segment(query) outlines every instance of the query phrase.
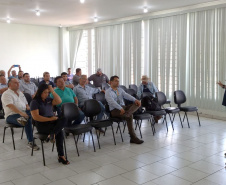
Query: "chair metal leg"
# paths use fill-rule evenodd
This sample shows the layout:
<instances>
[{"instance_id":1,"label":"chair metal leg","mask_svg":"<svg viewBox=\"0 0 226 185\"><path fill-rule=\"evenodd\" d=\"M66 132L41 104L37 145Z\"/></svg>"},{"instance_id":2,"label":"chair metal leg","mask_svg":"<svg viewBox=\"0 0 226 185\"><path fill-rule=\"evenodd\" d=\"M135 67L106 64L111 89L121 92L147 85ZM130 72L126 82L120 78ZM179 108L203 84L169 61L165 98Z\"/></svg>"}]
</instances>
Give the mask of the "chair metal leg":
<instances>
[{"instance_id":1,"label":"chair metal leg","mask_svg":"<svg viewBox=\"0 0 226 185\"><path fill-rule=\"evenodd\" d=\"M183 129L183 124L181 118L180 113L178 112L181 124L181 125Z\"/></svg>"},{"instance_id":2,"label":"chair metal leg","mask_svg":"<svg viewBox=\"0 0 226 185\"><path fill-rule=\"evenodd\" d=\"M152 116L150 121L151 123L151 124L153 135L153 137L156 131L155 130L155 121L153 116Z\"/></svg>"},{"instance_id":3,"label":"chair metal leg","mask_svg":"<svg viewBox=\"0 0 226 185\"><path fill-rule=\"evenodd\" d=\"M175 113L172 119L171 118L170 114L168 114L169 116L172 128L174 131L173 121L174 123Z\"/></svg>"},{"instance_id":4,"label":"chair metal leg","mask_svg":"<svg viewBox=\"0 0 226 185\"><path fill-rule=\"evenodd\" d=\"M79 150L78 152L77 142L75 138L75 135L73 134L74 139L75 143L78 156L79 156Z\"/></svg>"},{"instance_id":5,"label":"chair metal leg","mask_svg":"<svg viewBox=\"0 0 226 185\"><path fill-rule=\"evenodd\" d=\"M98 137L97 128L96 130L96 134L98 142L99 149L100 149L100 145L99 140L100 134Z\"/></svg>"},{"instance_id":6,"label":"chair metal leg","mask_svg":"<svg viewBox=\"0 0 226 185\"><path fill-rule=\"evenodd\" d=\"M14 137L14 132L13 128L10 128L11 130L12 137L14 150L15 150L15 146Z\"/></svg>"},{"instance_id":7,"label":"chair metal leg","mask_svg":"<svg viewBox=\"0 0 226 185\"><path fill-rule=\"evenodd\" d=\"M22 129L21 139L23 139L24 127Z\"/></svg>"},{"instance_id":8,"label":"chair metal leg","mask_svg":"<svg viewBox=\"0 0 226 185\"><path fill-rule=\"evenodd\" d=\"M167 133L168 131L168 125L166 120L166 116L165 114L163 119L166 123Z\"/></svg>"},{"instance_id":9,"label":"chair metal leg","mask_svg":"<svg viewBox=\"0 0 226 185\"><path fill-rule=\"evenodd\" d=\"M135 128L134 128L136 131L137 127L137 120L135 120Z\"/></svg>"},{"instance_id":10,"label":"chair metal leg","mask_svg":"<svg viewBox=\"0 0 226 185\"><path fill-rule=\"evenodd\" d=\"M33 150L34 152L33 145L34 147L35 138L33 138L32 145L31 157L32 155L33 157Z\"/></svg>"},{"instance_id":11,"label":"chair metal leg","mask_svg":"<svg viewBox=\"0 0 226 185\"><path fill-rule=\"evenodd\" d=\"M54 150L55 142L54 144L53 142L52 149L52 153Z\"/></svg>"},{"instance_id":12,"label":"chair metal leg","mask_svg":"<svg viewBox=\"0 0 226 185\"><path fill-rule=\"evenodd\" d=\"M123 139L123 138L120 126L120 122L118 122L118 127L120 132L121 138L123 143L124 142Z\"/></svg>"},{"instance_id":13,"label":"chair metal leg","mask_svg":"<svg viewBox=\"0 0 226 185\"><path fill-rule=\"evenodd\" d=\"M77 138L77 142L78 142L79 136L78 134Z\"/></svg>"},{"instance_id":14,"label":"chair metal leg","mask_svg":"<svg viewBox=\"0 0 226 185\"><path fill-rule=\"evenodd\" d=\"M106 126L105 128L104 135L102 136L105 136L107 128Z\"/></svg>"},{"instance_id":15,"label":"chair metal leg","mask_svg":"<svg viewBox=\"0 0 226 185\"><path fill-rule=\"evenodd\" d=\"M94 152L96 152L94 141L93 137L92 130L90 132L93 144Z\"/></svg>"},{"instance_id":16,"label":"chair metal leg","mask_svg":"<svg viewBox=\"0 0 226 185\"><path fill-rule=\"evenodd\" d=\"M123 121L123 126L124 126L123 130L123 134L125 132L126 122Z\"/></svg>"},{"instance_id":17,"label":"chair metal leg","mask_svg":"<svg viewBox=\"0 0 226 185\"><path fill-rule=\"evenodd\" d=\"M83 139L83 143L85 139L85 134L87 133L84 133Z\"/></svg>"},{"instance_id":18,"label":"chair metal leg","mask_svg":"<svg viewBox=\"0 0 226 185\"><path fill-rule=\"evenodd\" d=\"M3 142L4 144L5 136L5 132L8 127L5 126L4 129L3 138Z\"/></svg>"},{"instance_id":19,"label":"chair metal leg","mask_svg":"<svg viewBox=\"0 0 226 185\"><path fill-rule=\"evenodd\" d=\"M42 139L41 141L42 152L43 158L43 163L45 167L46 165L45 164L45 160L44 149L43 145L44 141Z\"/></svg>"},{"instance_id":20,"label":"chair metal leg","mask_svg":"<svg viewBox=\"0 0 226 185\"><path fill-rule=\"evenodd\" d=\"M67 152L66 147L65 136L63 139L64 144L65 156L67 160Z\"/></svg>"},{"instance_id":21,"label":"chair metal leg","mask_svg":"<svg viewBox=\"0 0 226 185\"><path fill-rule=\"evenodd\" d=\"M116 144L116 142L114 132L113 126L111 124L112 131L114 142L115 146Z\"/></svg>"},{"instance_id":22,"label":"chair metal leg","mask_svg":"<svg viewBox=\"0 0 226 185\"><path fill-rule=\"evenodd\" d=\"M199 123L199 127L200 125L201 127L200 120L199 116L198 111L196 111Z\"/></svg>"},{"instance_id":23,"label":"chair metal leg","mask_svg":"<svg viewBox=\"0 0 226 185\"><path fill-rule=\"evenodd\" d=\"M187 120L188 126L190 129L190 126L188 118L186 111L185 113Z\"/></svg>"},{"instance_id":24,"label":"chair metal leg","mask_svg":"<svg viewBox=\"0 0 226 185\"><path fill-rule=\"evenodd\" d=\"M137 123L140 134L141 138L142 138L141 128L142 120L138 120L137 119ZM139 121L140 121L140 125L139 126Z\"/></svg>"},{"instance_id":25,"label":"chair metal leg","mask_svg":"<svg viewBox=\"0 0 226 185\"><path fill-rule=\"evenodd\" d=\"M185 117L185 113L184 116L183 121L184 123Z\"/></svg>"}]
</instances>

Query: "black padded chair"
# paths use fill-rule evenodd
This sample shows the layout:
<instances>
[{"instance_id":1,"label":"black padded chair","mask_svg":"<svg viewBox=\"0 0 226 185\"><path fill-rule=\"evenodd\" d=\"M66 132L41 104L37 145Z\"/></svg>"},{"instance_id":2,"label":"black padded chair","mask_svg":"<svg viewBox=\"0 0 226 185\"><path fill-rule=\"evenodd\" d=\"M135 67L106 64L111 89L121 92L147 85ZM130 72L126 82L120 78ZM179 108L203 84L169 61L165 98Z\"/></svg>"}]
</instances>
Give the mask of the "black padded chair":
<instances>
[{"instance_id":1,"label":"black padded chair","mask_svg":"<svg viewBox=\"0 0 226 185\"><path fill-rule=\"evenodd\" d=\"M0 119L4 119L4 110L2 105L1 96L3 95L0 95Z\"/></svg>"},{"instance_id":2,"label":"black padded chair","mask_svg":"<svg viewBox=\"0 0 226 185\"><path fill-rule=\"evenodd\" d=\"M200 126L201 126L198 112L198 108L193 106L185 106L183 107L180 105L186 102L186 97L183 91L181 90L176 90L178 91L174 91L174 101L176 105L177 103L177 105L180 110L181 111L185 113L184 116L183 121L183 123L186 116L187 120L188 126L190 128L189 120L188 119L187 112L196 112L197 114L199 125Z\"/></svg>"},{"instance_id":3,"label":"black padded chair","mask_svg":"<svg viewBox=\"0 0 226 185\"><path fill-rule=\"evenodd\" d=\"M141 127L143 120L151 120L151 115L147 113L144 113L144 110L142 110L142 113L137 113L133 114L133 118L135 121L135 131L138 127L140 134L140 135L142 139ZM138 98L134 89L127 89L127 91L126 92L132 96L138 99ZM125 126L123 131L124 133L125 128Z\"/></svg>"},{"instance_id":4,"label":"black padded chair","mask_svg":"<svg viewBox=\"0 0 226 185\"><path fill-rule=\"evenodd\" d=\"M107 83L102 83L102 90L106 90L111 87L110 86L108 83Z\"/></svg>"},{"instance_id":5,"label":"black padded chair","mask_svg":"<svg viewBox=\"0 0 226 185\"><path fill-rule=\"evenodd\" d=\"M94 152L96 151L95 148L92 132L92 126L87 124L76 124L78 125L66 126L64 129L65 133L72 133L72 134L74 138L76 148L78 156L79 156L79 153L77 144L79 136L79 135L84 134L83 141L84 142L85 137L85 133L89 132L91 136L93 144ZM63 103L61 107L62 112L62 116L68 119L68 122L72 122L73 121L77 118L79 114L79 110L76 104L72 103ZM76 134L77 136L77 141L75 138Z\"/></svg>"},{"instance_id":6,"label":"black padded chair","mask_svg":"<svg viewBox=\"0 0 226 185\"><path fill-rule=\"evenodd\" d=\"M170 120L173 130L174 130L173 122L174 122L175 116L178 112L180 120L182 128L183 128L182 122L181 120L180 113L179 115L180 109L177 107L166 107L168 108L164 108L166 112L169 116ZM160 101L163 107L164 104L166 104L167 99L164 93L162 92L156 92L156 96L159 103ZM172 114L172 118L171 116Z\"/></svg>"},{"instance_id":7,"label":"black padded chair","mask_svg":"<svg viewBox=\"0 0 226 185\"><path fill-rule=\"evenodd\" d=\"M138 88L137 85L133 84L130 84L129 87L129 89L133 89L137 95Z\"/></svg>"},{"instance_id":8,"label":"black padded chair","mask_svg":"<svg viewBox=\"0 0 226 185\"><path fill-rule=\"evenodd\" d=\"M123 89L125 92L127 90L126 86L122 85L119 85L119 88Z\"/></svg>"},{"instance_id":9,"label":"black padded chair","mask_svg":"<svg viewBox=\"0 0 226 185\"><path fill-rule=\"evenodd\" d=\"M100 101L104 106L106 104L105 95L105 93L103 92L99 92L101 93L97 93L93 95L93 99L98 100L96 101Z\"/></svg>"},{"instance_id":10,"label":"black padded chair","mask_svg":"<svg viewBox=\"0 0 226 185\"><path fill-rule=\"evenodd\" d=\"M30 94L26 93L24 93L26 99L28 103L29 106L30 104L30 103L32 100L32 98Z\"/></svg>"},{"instance_id":11,"label":"black padded chair","mask_svg":"<svg viewBox=\"0 0 226 185\"><path fill-rule=\"evenodd\" d=\"M97 133L97 130L103 128L105 128L105 133L107 127L111 127L114 141L115 146L116 144L114 132L113 125L113 121L108 119L109 120L94 120L93 118L98 115L101 111L101 107L97 100L91 99L84 101L83 111L86 117L88 117L90 120L91 121L86 124L90 125L96 129L96 133L99 147L100 149L100 144L99 140L100 134Z\"/></svg>"}]
</instances>

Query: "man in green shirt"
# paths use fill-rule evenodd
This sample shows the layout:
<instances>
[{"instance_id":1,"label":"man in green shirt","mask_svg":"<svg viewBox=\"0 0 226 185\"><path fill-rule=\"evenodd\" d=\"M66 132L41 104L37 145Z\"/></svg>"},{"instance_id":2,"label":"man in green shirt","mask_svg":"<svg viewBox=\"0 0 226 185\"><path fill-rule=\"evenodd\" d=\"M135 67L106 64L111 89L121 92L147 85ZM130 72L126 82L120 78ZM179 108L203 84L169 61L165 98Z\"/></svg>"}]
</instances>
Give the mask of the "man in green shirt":
<instances>
[{"instance_id":1,"label":"man in green shirt","mask_svg":"<svg viewBox=\"0 0 226 185\"><path fill-rule=\"evenodd\" d=\"M60 76L59 76L55 78L55 82L57 86L57 87L54 91L59 95L62 101L62 103L57 105L57 112L60 117L61 114L61 105L64 103L76 103L74 104L78 105L78 100L75 94L72 89L69 88L65 86L65 83L62 77ZM78 118L71 124L79 124L83 121L85 116L83 112L80 110L79 109L79 114ZM50 97L52 98L53 96L51 93Z\"/></svg>"}]
</instances>

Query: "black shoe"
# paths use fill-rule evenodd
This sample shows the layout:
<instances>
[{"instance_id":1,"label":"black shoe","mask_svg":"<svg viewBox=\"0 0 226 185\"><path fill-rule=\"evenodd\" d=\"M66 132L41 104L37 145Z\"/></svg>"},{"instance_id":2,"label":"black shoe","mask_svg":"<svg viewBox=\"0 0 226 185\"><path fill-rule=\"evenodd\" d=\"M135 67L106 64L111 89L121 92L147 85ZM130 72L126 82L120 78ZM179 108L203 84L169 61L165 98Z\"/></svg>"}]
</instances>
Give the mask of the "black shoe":
<instances>
[{"instance_id":1,"label":"black shoe","mask_svg":"<svg viewBox=\"0 0 226 185\"><path fill-rule=\"evenodd\" d=\"M138 139L140 138L135 137L131 137L130 142L130 143L141 144L145 141Z\"/></svg>"},{"instance_id":2,"label":"black shoe","mask_svg":"<svg viewBox=\"0 0 226 185\"><path fill-rule=\"evenodd\" d=\"M58 162L63 164L66 165L70 164L70 162L66 159L65 161L63 158L59 157L58 160Z\"/></svg>"}]
</instances>

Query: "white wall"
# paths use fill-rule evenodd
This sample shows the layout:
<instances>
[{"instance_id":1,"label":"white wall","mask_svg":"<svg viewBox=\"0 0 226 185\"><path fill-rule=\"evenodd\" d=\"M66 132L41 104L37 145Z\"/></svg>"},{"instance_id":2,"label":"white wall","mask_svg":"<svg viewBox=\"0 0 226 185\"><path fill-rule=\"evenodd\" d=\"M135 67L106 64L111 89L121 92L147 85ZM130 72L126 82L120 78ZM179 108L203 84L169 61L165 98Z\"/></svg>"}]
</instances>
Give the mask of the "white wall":
<instances>
[{"instance_id":1,"label":"white wall","mask_svg":"<svg viewBox=\"0 0 226 185\"><path fill-rule=\"evenodd\" d=\"M6 70L6 76L9 68L14 64L19 64L24 72L29 72L31 77L42 76L44 71L49 71L51 76L57 76L60 72L60 68L59 45L59 28L55 27L39 26L28 25L16 24L12 24L0 23L0 69Z\"/></svg>"}]
</instances>

